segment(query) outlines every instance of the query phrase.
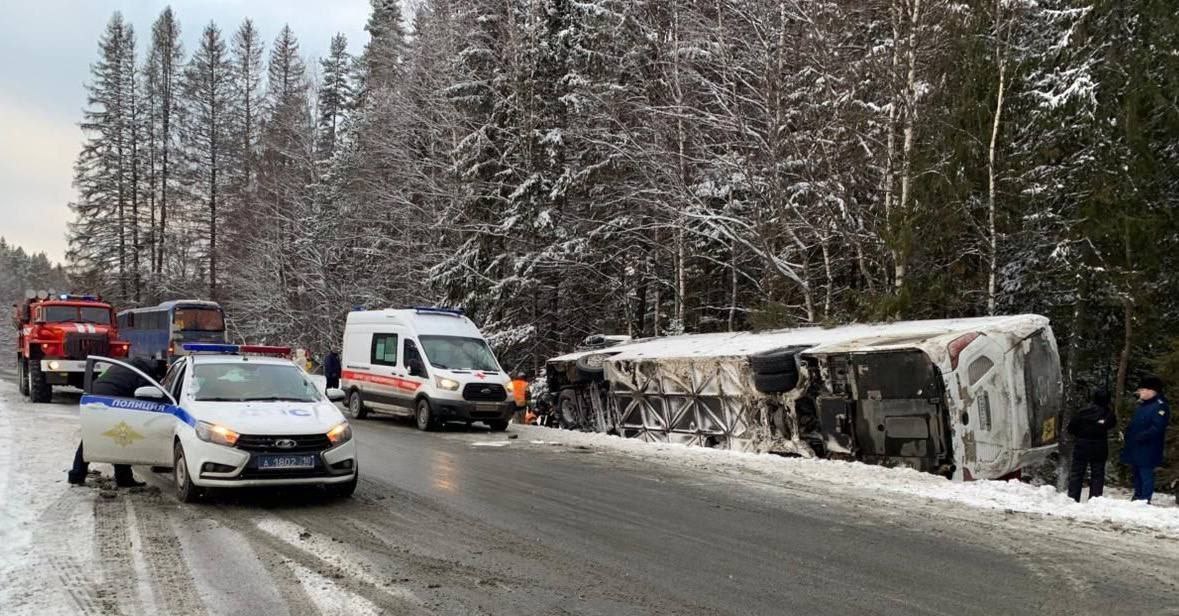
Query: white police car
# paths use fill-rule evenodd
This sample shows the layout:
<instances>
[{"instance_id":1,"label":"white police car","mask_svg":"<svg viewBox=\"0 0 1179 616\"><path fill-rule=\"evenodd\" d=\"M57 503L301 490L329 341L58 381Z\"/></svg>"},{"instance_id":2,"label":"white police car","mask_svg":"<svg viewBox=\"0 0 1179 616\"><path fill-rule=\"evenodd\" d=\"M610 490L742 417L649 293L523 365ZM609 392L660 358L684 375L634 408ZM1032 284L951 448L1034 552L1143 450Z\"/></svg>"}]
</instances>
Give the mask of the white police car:
<instances>
[{"instance_id":1,"label":"white police car","mask_svg":"<svg viewBox=\"0 0 1179 616\"><path fill-rule=\"evenodd\" d=\"M201 497L204 488L321 484L342 498L353 494L358 481L358 465L351 427L332 401L344 399L342 390L323 392L288 358L288 348L197 343L184 345L187 355L174 362L161 385L125 361L93 356L88 361L86 391L91 392L90 376L102 371L102 364L119 366L136 372L153 385L138 388L133 398L85 394L80 401L84 457L89 461L172 467L179 500L191 502Z\"/></svg>"}]
</instances>

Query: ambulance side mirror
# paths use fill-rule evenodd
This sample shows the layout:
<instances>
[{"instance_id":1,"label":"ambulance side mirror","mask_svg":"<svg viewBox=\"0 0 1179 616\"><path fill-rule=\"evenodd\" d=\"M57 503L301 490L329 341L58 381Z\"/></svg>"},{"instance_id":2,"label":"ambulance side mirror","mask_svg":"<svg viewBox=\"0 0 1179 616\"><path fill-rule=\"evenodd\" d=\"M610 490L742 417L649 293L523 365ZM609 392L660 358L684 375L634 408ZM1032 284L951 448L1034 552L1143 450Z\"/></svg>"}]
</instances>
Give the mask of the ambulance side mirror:
<instances>
[{"instance_id":1,"label":"ambulance side mirror","mask_svg":"<svg viewBox=\"0 0 1179 616\"><path fill-rule=\"evenodd\" d=\"M326 395L329 401L334 402L338 402L342 401L347 397L344 391L338 388L330 388L326 390Z\"/></svg>"},{"instance_id":2,"label":"ambulance side mirror","mask_svg":"<svg viewBox=\"0 0 1179 616\"><path fill-rule=\"evenodd\" d=\"M145 386L135 389L134 396L136 399L161 401L165 399L164 392L159 388L155 386Z\"/></svg>"}]
</instances>

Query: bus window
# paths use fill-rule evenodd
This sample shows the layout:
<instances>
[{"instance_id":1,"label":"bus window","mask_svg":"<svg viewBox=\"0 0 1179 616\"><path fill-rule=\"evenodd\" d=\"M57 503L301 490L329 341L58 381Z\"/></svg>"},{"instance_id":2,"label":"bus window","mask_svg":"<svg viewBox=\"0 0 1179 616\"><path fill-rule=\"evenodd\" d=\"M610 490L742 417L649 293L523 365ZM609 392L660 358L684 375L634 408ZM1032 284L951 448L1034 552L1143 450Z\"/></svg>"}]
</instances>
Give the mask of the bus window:
<instances>
[{"instance_id":1,"label":"bus window","mask_svg":"<svg viewBox=\"0 0 1179 616\"><path fill-rule=\"evenodd\" d=\"M221 311L216 308L177 308L174 313L173 322L177 328L183 331L223 331L225 326Z\"/></svg>"}]
</instances>

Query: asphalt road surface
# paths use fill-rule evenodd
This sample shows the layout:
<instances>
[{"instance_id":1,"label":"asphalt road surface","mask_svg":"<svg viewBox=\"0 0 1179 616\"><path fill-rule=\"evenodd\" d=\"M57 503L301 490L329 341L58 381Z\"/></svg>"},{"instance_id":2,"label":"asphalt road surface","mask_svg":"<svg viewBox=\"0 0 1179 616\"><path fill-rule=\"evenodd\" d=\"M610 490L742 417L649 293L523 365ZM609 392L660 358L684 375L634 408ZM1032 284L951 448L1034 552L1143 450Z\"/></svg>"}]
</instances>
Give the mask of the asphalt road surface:
<instances>
[{"instance_id":1,"label":"asphalt road surface","mask_svg":"<svg viewBox=\"0 0 1179 616\"><path fill-rule=\"evenodd\" d=\"M8 381L0 385L0 438L13 445L0 454L0 498L10 506L0 518L0 599L5 613L170 614L1023 614L1179 614L1174 541L1047 518L833 492L820 485L774 485L731 474L708 474L594 449L553 446L462 427L425 434L389 417L354 421L363 477L354 499L332 500L313 490L222 493L203 505L181 505L171 494L170 475L135 470L150 485L145 489L113 490L105 464L86 488L69 488L63 477L77 439L76 395L58 394L51 405L25 404Z\"/></svg>"}]
</instances>

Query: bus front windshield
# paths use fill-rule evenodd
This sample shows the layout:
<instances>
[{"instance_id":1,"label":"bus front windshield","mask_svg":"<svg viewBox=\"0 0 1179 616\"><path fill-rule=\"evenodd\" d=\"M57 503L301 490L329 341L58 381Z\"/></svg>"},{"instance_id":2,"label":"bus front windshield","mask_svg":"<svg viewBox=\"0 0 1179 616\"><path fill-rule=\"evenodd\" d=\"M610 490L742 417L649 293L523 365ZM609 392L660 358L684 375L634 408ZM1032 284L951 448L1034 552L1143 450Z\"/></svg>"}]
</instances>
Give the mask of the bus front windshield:
<instances>
[{"instance_id":1,"label":"bus front windshield","mask_svg":"<svg viewBox=\"0 0 1179 616\"><path fill-rule=\"evenodd\" d=\"M193 308L177 308L174 313L173 322L177 329L184 331L210 331L217 332L224 331L225 327L222 312L216 308Z\"/></svg>"},{"instance_id":2,"label":"bus front windshield","mask_svg":"<svg viewBox=\"0 0 1179 616\"><path fill-rule=\"evenodd\" d=\"M424 335L420 337L426 355L431 365L437 368L464 371L472 370L496 372L499 368L491 351L483 339L452 336Z\"/></svg>"},{"instance_id":3,"label":"bus front windshield","mask_svg":"<svg viewBox=\"0 0 1179 616\"><path fill-rule=\"evenodd\" d=\"M199 363L195 365L193 375L193 389L195 401L224 401L228 402L267 401L314 402L321 399L318 388L294 365L239 362L222 363Z\"/></svg>"}]
</instances>

